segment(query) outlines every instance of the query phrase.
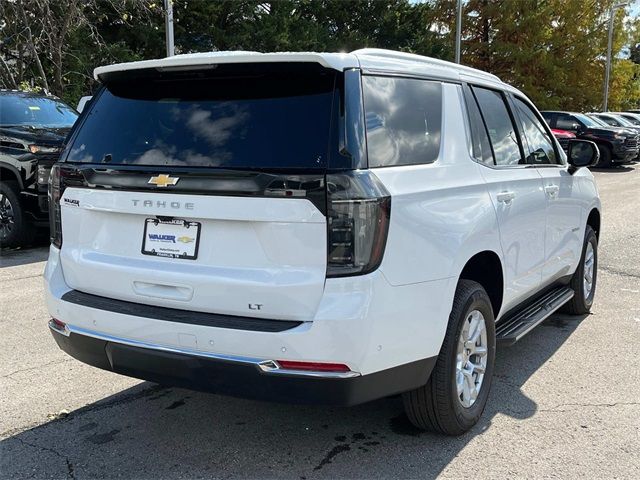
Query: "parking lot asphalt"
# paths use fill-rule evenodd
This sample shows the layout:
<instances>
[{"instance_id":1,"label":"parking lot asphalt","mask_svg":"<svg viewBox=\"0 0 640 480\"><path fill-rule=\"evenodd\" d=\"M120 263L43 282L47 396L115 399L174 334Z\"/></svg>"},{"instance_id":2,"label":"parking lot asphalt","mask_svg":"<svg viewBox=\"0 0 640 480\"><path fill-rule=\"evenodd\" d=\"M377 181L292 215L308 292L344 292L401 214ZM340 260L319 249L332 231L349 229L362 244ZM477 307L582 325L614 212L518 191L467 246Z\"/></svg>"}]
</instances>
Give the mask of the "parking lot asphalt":
<instances>
[{"instance_id":1,"label":"parking lot asphalt","mask_svg":"<svg viewBox=\"0 0 640 480\"><path fill-rule=\"evenodd\" d=\"M479 425L464 436L451 438L422 433L411 427L403 413L400 398L394 397L351 408L303 407L248 401L154 385L85 366L59 350L48 331L42 276L48 249L44 246L21 251L2 252L0 264L0 478L286 478L299 479L336 478L640 478L640 263L640 165L595 172L603 203L603 230L601 235L598 289L592 314L585 317L555 315L514 346L498 350L495 377L487 408Z\"/></svg>"}]
</instances>

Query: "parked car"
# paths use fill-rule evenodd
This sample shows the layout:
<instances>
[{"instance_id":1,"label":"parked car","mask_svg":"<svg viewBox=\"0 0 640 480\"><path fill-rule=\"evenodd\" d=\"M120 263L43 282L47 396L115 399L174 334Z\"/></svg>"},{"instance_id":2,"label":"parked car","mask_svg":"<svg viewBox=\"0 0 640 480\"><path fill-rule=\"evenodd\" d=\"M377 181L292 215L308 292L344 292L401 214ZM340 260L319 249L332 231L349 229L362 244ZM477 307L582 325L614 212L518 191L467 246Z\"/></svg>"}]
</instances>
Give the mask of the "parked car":
<instances>
[{"instance_id":1,"label":"parked car","mask_svg":"<svg viewBox=\"0 0 640 480\"><path fill-rule=\"evenodd\" d=\"M621 115L609 112L600 113L596 112L591 112L587 114L592 117L595 117L601 120L610 126L624 128L636 132L640 132L640 127L636 125L630 121L626 119Z\"/></svg>"},{"instance_id":2,"label":"parked car","mask_svg":"<svg viewBox=\"0 0 640 480\"><path fill-rule=\"evenodd\" d=\"M59 99L53 96L10 90L0 90L0 246L5 247L19 246L32 239L34 227L48 225L47 185L51 166L57 159L66 136L77 117L77 113Z\"/></svg>"},{"instance_id":3,"label":"parked car","mask_svg":"<svg viewBox=\"0 0 640 480\"><path fill-rule=\"evenodd\" d=\"M615 163L630 163L637 155L638 142L636 136L617 129L613 127L604 127L588 116L580 113L556 111L542 111L542 115L551 128L559 129L574 132L578 139L594 141L598 146L600 154L600 161L597 167L608 167Z\"/></svg>"},{"instance_id":4,"label":"parked car","mask_svg":"<svg viewBox=\"0 0 640 480\"><path fill-rule=\"evenodd\" d=\"M637 161L640 159L640 127L636 127L630 124L628 125L624 125L616 126L611 123L611 121L607 122L605 118L597 114L593 113L588 113L586 115L600 125L604 127L615 129L618 132L628 137L628 139L635 139L637 147L636 150L636 157L633 159Z\"/></svg>"},{"instance_id":5,"label":"parked car","mask_svg":"<svg viewBox=\"0 0 640 480\"><path fill-rule=\"evenodd\" d=\"M631 123L635 126L640 127L640 114L638 113L622 112L610 112L623 118Z\"/></svg>"},{"instance_id":6,"label":"parked car","mask_svg":"<svg viewBox=\"0 0 640 480\"><path fill-rule=\"evenodd\" d=\"M576 138L576 135L574 133L564 130L552 129L551 131L564 151L568 154L568 149L570 140Z\"/></svg>"},{"instance_id":7,"label":"parked car","mask_svg":"<svg viewBox=\"0 0 640 480\"><path fill-rule=\"evenodd\" d=\"M628 113L640 114L640 110L627 110Z\"/></svg>"},{"instance_id":8,"label":"parked car","mask_svg":"<svg viewBox=\"0 0 640 480\"><path fill-rule=\"evenodd\" d=\"M437 59L367 48L347 54L218 52L107 66L95 69L102 86L51 175L52 246L44 276L51 331L60 348L83 362L115 372L165 384L280 402L352 405L401 392L409 419L418 427L448 434L462 434L478 421L486 403L493 374L496 343L513 344L560 307L575 315L590 312L596 286L600 201L589 167L599 158L594 142L571 139L566 160L546 123L524 94L490 74Z\"/></svg>"}]
</instances>

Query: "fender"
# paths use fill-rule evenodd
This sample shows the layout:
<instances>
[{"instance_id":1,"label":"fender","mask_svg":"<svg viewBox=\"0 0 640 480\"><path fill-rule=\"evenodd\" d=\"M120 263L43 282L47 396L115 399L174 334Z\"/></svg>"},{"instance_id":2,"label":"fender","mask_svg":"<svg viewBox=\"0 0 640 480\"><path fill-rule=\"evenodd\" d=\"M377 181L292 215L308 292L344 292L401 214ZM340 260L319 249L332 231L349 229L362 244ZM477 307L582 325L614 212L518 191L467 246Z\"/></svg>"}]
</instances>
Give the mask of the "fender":
<instances>
[{"instance_id":1,"label":"fender","mask_svg":"<svg viewBox=\"0 0 640 480\"><path fill-rule=\"evenodd\" d=\"M20 190L24 190L24 182L20 171L14 164L14 163L20 166L21 170L22 168L19 162L11 157L3 154L1 159L0 157L0 173L4 170L8 170L15 178L19 185ZM2 175L1 174L1 179L5 181L9 180ZM10 179L11 180L15 179Z\"/></svg>"}]
</instances>

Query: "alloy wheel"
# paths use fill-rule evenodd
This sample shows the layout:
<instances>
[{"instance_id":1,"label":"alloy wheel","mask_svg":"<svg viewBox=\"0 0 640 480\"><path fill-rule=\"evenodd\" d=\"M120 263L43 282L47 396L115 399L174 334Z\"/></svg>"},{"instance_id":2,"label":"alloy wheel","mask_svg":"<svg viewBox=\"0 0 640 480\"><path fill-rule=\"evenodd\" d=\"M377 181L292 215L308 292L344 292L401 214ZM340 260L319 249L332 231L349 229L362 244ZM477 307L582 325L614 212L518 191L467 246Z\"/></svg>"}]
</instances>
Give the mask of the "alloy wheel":
<instances>
[{"instance_id":1,"label":"alloy wheel","mask_svg":"<svg viewBox=\"0 0 640 480\"><path fill-rule=\"evenodd\" d=\"M475 402L478 397L483 383L488 357L488 345L485 318L479 310L473 310L467 316L462 327L458 342L456 361L456 383L458 399L465 408L470 408Z\"/></svg>"},{"instance_id":2,"label":"alloy wheel","mask_svg":"<svg viewBox=\"0 0 640 480\"><path fill-rule=\"evenodd\" d=\"M583 288L584 298L587 299L589 298L592 292L593 288L593 282L595 263L595 254L593 246L591 242L588 242L585 254L584 262L583 277Z\"/></svg>"},{"instance_id":3,"label":"alloy wheel","mask_svg":"<svg viewBox=\"0 0 640 480\"><path fill-rule=\"evenodd\" d=\"M8 197L4 194L0 192L0 238L5 239L9 237L15 226L15 216L13 207Z\"/></svg>"}]
</instances>

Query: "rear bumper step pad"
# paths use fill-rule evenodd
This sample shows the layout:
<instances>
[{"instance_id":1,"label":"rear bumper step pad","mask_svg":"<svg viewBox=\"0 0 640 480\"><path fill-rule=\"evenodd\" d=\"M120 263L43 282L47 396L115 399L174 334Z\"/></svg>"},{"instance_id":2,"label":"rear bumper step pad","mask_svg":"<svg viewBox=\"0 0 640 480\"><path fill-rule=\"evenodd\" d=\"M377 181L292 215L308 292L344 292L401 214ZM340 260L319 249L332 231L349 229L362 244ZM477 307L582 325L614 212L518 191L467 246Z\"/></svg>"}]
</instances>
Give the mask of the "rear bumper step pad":
<instances>
[{"instance_id":1,"label":"rear bumper step pad","mask_svg":"<svg viewBox=\"0 0 640 480\"><path fill-rule=\"evenodd\" d=\"M513 344L519 340L561 307L574 296L574 292L570 287L562 286L554 289L550 291L528 307L513 314L502 320L496 327L496 340L499 345L508 346Z\"/></svg>"},{"instance_id":2,"label":"rear bumper step pad","mask_svg":"<svg viewBox=\"0 0 640 480\"><path fill-rule=\"evenodd\" d=\"M292 321L267 319L198 312L186 310L155 306L119 300L86 293L75 290L71 290L63 295L61 299L67 302L87 307L110 312L147 318L157 320L188 324L230 329L272 333L285 331L301 325L302 321Z\"/></svg>"}]
</instances>

